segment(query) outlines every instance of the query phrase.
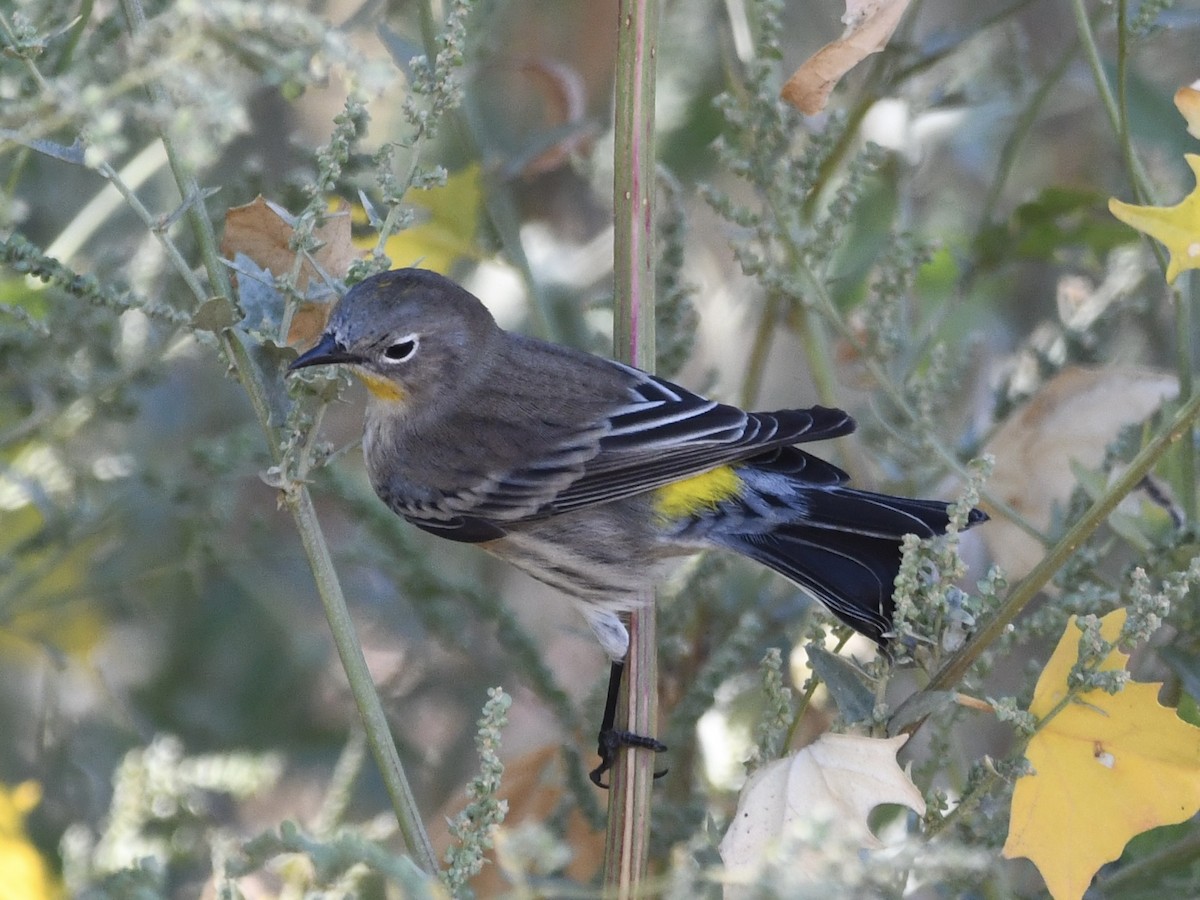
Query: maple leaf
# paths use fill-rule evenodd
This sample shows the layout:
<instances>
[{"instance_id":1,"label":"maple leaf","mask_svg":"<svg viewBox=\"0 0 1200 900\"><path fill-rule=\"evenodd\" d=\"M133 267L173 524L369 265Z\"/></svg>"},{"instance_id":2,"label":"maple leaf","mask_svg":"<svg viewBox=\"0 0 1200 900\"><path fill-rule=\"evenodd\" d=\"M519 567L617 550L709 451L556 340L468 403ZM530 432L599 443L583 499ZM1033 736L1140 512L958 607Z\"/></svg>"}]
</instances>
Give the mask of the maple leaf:
<instances>
[{"instance_id":1,"label":"maple leaf","mask_svg":"<svg viewBox=\"0 0 1200 900\"><path fill-rule=\"evenodd\" d=\"M771 849L772 843L786 837L787 831L806 819L825 812L843 835L865 847L877 848L884 846L869 829L867 815L878 804L894 803L908 806L923 814L925 810L923 796L896 762L895 755L907 739L907 734L888 739L874 739L848 735L826 734L798 752L768 764L754 772L743 787L735 816L719 847L727 868L754 869Z\"/></svg>"},{"instance_id":2,"label":"maple leaf","mask_svg":"<svg viewBox=\"0 0 1200 900\"><path fill-rule=\"evenodd\" d=\"M1170 284L1185 269L1200 268L1200 184L1177 205L1168 207L1142 206L1125 203L1114 198L1109 200L1109 211L1121 221L1166 245L1170 258L1165 280ZM1185 158L1196 179L1200 182L1200 155L1185 154Z\"/></svg>"},{"instance_id":3,"label":"maple leaf","mask_svg":"<svg viewBox=\"0 0 1200 900\"><path fill-rule=\"evenodd\" d=\"M1128 683L1116 695L1100 690L1085 691L1048 721L1029 742L1025 755L1036 772L1018 779L1013 795L1009 834L1002 853L1008 858L1027 856L1037 865L1054 899L1081 898L1100 866L1119 857L1128 839L1151 828L1184 821L1200 810L1200 729L1187 724L1157 701L1160 683ZM1068 677L1078 658L1079 633L1073 617L1038 682L1029 711L1041 720L1055 710L1068 695ZM1117 641L1127 613L1120 608L1101 619L1101 635L1108 642ZM1097 669L1123 671L1129 656L1113 649Z\"/></svg>"}]
</instances>

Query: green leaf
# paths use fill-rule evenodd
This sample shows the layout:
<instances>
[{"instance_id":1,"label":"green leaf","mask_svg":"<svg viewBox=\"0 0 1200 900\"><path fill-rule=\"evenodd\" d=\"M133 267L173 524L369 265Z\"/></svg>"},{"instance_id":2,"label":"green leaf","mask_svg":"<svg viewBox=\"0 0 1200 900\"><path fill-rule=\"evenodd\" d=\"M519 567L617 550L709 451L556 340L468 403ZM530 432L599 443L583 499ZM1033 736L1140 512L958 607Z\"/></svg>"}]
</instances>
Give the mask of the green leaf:
<instances>
[{"instance_id":1,"label":"green leaf","mask_svg":"<svg viewBox=\"0 0 1200 900\"><path fill-rule=\"evenodd\" d=\"M874 692L867 685L860 670L846 659L834 654L815 644L809 644L806 648L808 659L814 671L825 683L843 719L848 723L855 723L869 719L874 712L875 702Z\"/></svg>"},{"instance_id":2,"label":"green leaf","mask_svg":"<svg viewBox=\"0 0 1200 900\"><path fill-rule=\"evenodd\" d=\"M194 315L191 324L194 329L217 334L236 324L238 320L235 307L226 297L214 297L203 303Z\"/></svg>"},{"instance_id":3,"label":"green leaf","mask_svg":"<svg viewBox=\"0 0 1200 900\"><path fill-rule=\"evenodd\" d=\"M977 248L983 266L995 266L1015 258L1054 260L1065 247L1085 247L1101 258L1116 246L1132 242L1132 235L1112 219L1108 212L1108 198L1098 191L1053 186L1045 189L1034 200L1021 205L1015 210L1008 223L992 225L982 230Z\"/></svg>"},{"instance_id":4,"label":"green leaf","mask_svg":"<svg viewBox=\"0 0 1200 900\"><path fill-rule=\"evenodd\" d=\"M1200 700L1200 658L1195 654L1174 646L1166 646L1158 648L1157 653L1159 657L1179 678L1185 692L1194 700Z\"/></svg>"}]
</instances>

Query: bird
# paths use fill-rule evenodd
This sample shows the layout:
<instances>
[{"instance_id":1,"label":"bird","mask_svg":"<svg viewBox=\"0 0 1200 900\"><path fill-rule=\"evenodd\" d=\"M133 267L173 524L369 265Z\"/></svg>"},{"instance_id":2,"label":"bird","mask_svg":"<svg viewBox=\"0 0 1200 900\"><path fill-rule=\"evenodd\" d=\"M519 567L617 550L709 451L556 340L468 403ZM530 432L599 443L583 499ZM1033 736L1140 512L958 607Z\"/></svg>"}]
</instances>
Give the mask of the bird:
<instances>
[{"instance_id":1,"label":"bird","mask_svg":"<svg viewBox=\"0 0 1200 900\"><path fill-rule=\"evenodd\" d=\"M348 366L367 387L362 450L372 487L382 502L412 525L443 538L476 545L557 589L574 603L611 661L609 698L600 732L600 766L590 774L598 785L621 745L667 749L654 739L613 728L618 683L629 640L624 616L645 601L664 560L708 549L730 550L781 574L817 600L838 620L883 646L890 636L894 608L892 594L905 534L929 538L945 532L950 522L947 502L891 496L850 487L848 473L798 446L848 435L857 425L848 412L823 406L752 413L699 395L663 378L610 359L500 328L482 301L452 280L428 269L400 268L364 278L338 300L317 343L289 364L289 372L320 365ZM981 509L969 512L967 527L987 520Z\"/></svg>"}]
</instances>

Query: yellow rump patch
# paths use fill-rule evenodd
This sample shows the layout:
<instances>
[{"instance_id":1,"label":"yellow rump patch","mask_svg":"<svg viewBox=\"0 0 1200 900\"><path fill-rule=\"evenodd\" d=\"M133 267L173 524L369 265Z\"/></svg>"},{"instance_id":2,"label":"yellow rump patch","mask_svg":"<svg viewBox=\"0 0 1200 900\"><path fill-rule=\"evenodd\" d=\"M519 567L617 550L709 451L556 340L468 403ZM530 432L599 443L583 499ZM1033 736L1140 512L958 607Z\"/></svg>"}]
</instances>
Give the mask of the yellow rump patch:
<instances>
[{"instance_id":1,"label":"yellow rump patch","mask_svg":"<svg viewBox=\"0 0 1200 900\"><path fill-rule=\"evenodd\" d=\"M738 495L743 482L732 466L726 465L659 487L655 493L656 512L663 519L672 520L696 514L705 510L713 509L722 502Z\"/></svg>"},{"instance_id":2,"label":"yellow rump patch","mask_svg":"<svg viewBox=\"0 0 1200 900\"><path fill-rule=\"evenodd\" d=\"M355 366L353 370L355 374L363 383L371 394L378 399L390 402L403 402L407 396L405 391L393 381L363 368Z\"/></svg>"}]
</instances>

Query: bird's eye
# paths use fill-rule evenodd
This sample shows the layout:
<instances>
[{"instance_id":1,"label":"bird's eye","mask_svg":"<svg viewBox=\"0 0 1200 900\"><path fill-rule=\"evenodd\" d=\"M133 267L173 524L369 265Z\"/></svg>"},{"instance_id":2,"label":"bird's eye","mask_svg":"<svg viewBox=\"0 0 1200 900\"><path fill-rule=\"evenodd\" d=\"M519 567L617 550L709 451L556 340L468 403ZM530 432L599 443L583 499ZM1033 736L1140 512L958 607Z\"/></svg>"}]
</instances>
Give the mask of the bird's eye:
<instances>
[{"instance_id":1,"label":"bird's eye","mask_svg":"<svg viewBox=\"0 0 1200 900\"><path fill-rule=\"evenodd\" d=\"M411 358L417 350L418 342L416 335L409 335L388 346L383 352L383 358L389 362L403 362Z\"/></svg>"}]
</instances>

